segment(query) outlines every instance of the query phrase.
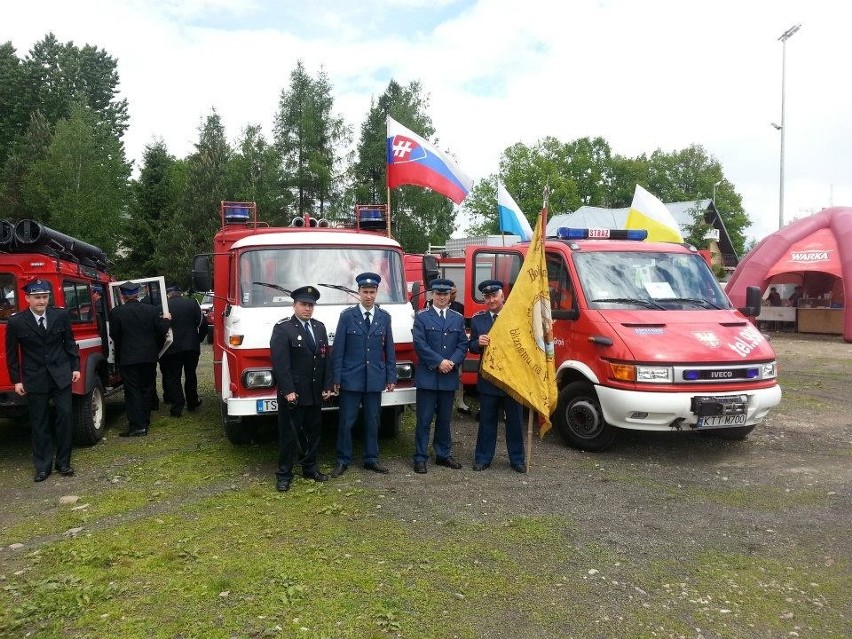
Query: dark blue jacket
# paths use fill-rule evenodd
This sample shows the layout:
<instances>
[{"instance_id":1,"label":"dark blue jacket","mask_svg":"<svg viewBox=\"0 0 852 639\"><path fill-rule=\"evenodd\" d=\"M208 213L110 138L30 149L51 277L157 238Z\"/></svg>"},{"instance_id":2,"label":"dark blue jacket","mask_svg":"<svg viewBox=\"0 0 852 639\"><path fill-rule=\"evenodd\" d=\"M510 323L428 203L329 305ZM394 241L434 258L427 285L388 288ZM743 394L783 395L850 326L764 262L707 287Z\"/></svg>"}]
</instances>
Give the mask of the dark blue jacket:
<instances>
[{"instance_id":1,"label":"dark blue jacket","mask_svg":"<svg viewBox=\"0 0 852 639\"><path fill-rule=\"evenodd\" d=\"M470 352L480 355L480 369L482 360L481 356L486 347L481 347L478 342L479 336L488 333L493 325L494 321L490 312L486 311L480 311L471 318ZM479 373L477 381L477 390L481 393L492 395L507 395L504 391L485 379Z\"/></svg>"},{"instance_id":2,"label":"dark blue jacket","mask_svg":"<svg viewBox=\"0 0 852 639\"><path fill-rule=\"evenodd\" d=\"M459 385L458 372L465 358L468 342L464 325L464 317L458 312L448 309L446 319L442 321L437 310L431 307L418 312L415 317L413 329L414 346L418 359L415 375L415 385L419 388L434 390L455 391ZM443 359L450 359L456 367L448 373L441 373L436 369Z\"/></svg>"},{"instance_id":3,"label":"dark blue jacket","mask_svg":"<svg viewBox=\"0 0 852 639\"><path fill-rule=\"evenodd\" d=\"M46 331L40 328L29 308L10 317L6 329L6 359L10 379L13 384L23 382L25 391L36 393L47 393L50 387L49 382L51 377L59 389L71 385L71 373L80 369L79 351L72 332L69 315L66 310L48 306L45 312L47 327ZM22 355L19 360L19 346Z\"/></svg>"},{"instance_id":4,"label":"dark blue jacket","mask_svg":"<svg viewBox=\"0 0 852 639\"><path fill-rule=\"evenodd\" d=\"M332 384L340 386L343 390L357 392L382 392L388 384L395 384L397 380L395 349L392 331L390 314L377 306L373 307L370 329L368 331L359 305L346 309L341 313L335 333L332 350Z\"/></svg>"},{"instance_id":5,"label":"dark blue jacket","mask_svg":"<svg viewBox=\"0 0 852 639\"><path fill-rule=\"evenodd\" d=\"M297 404L301 406L321 404L323 390L331 390L331 369L329 359L329 344L324 323L311 319L310 321L317 347L315 352L310 346L302 322L295 315L280 321L274 326L270 342L273 373L277 386L279 397L283 398L291 392L297 393L298 397ZM283 405L278 406L283 410Z\"/></svg>"}]
</instances>

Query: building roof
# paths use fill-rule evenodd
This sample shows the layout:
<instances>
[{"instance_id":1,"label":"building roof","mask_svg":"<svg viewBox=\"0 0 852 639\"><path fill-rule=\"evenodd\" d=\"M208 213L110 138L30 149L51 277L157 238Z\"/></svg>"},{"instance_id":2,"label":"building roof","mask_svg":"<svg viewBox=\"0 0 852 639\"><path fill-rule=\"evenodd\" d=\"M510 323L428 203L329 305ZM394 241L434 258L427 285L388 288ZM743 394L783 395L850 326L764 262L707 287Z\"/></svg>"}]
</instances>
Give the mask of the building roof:
<instances>
[{"instance_id":1,"label":"building roof","mask_svg":"<svg viewBox=\"0 0 852 639\"><path fill-rule=\"evenodd\" d=\"M625 229L629 208L612 209L592 206L583 206L572 213L562 214L553 216L548 222L546 231L548 236L555 236L556 230L560 227ZM701 200L667 203L666 206L679 226L684 235L694 223L693 213L697 210L705 213L711 204L710 198Z\"/></svg>"}]
</instances>

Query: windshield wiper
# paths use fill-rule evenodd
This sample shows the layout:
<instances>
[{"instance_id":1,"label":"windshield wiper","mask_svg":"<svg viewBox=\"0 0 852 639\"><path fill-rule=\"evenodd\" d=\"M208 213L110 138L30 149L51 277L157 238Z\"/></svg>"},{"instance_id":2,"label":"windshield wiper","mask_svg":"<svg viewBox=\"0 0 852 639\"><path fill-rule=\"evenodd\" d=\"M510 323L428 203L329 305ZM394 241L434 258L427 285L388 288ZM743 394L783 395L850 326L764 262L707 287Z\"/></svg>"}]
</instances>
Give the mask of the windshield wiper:
<instances>
[{"instance_id":1,"label":"windshield wiper","mask_svg":"<svg viewBox=\"0 0 852 639\"><path fill-rule=\"evenodd\" d=\"M659 304L653 300L637 298L602 298L598 299L593 299L591 303L615 303L634 304L650 308L661 310L666 310L665 307Z\"/></svg>"},{"instance_id":2,"label":"windshield wiper","mask_svg":"<svg viewBox=\"0 0 852 639\"><path fill-rule=\"evenodd\" d=\"M257 285L272 288L281 292L287 295L291 295L291 291L280 286L276 284L258 281L254 281L250 283L253 285Z\"/></svg>"},{"instance_id":3,"label":"windshield wiper","mask_svg":"<svg viewBox=\"0 0 852 639\"><path fill-rule=\"evenodd\" d=\"M660 298L660 301L669 302L688 302L704 308L708 308L721 309L721 307L714 303L708 300L699 298L666 297L668 298Z\"/></svg>"},{"instance_id":4,"label":"windshield wiper","mask_svg":"<svg viewBox=\"0 0 852 639\"><path fill-rule=\"evenodd\" d=\"M318 283L318 286L326 287L338 290L349 294L355 297L360 299L358 292L352 289L342 285L334 284L322 283Z\"/></svg>"}]
</instances>

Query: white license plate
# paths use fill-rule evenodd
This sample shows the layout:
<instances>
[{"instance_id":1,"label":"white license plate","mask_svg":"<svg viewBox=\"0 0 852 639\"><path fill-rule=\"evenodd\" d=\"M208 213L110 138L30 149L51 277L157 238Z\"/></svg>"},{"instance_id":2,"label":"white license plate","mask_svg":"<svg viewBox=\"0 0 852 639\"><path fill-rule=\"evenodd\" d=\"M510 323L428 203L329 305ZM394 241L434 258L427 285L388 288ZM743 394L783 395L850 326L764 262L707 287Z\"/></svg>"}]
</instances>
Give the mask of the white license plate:
<instances>
[{"instance_id":1,"label":"white license plate","mask_svg":"<svg viewBox=\"0 0 852 639\"><path fill-rule=\"evenodd\" d=\"M719 428L739 426L745 425L746 421L746 414L739 414L737 415L699 417L697 423L697 428Z\"/></svg>"},{"instance_id":2,"label":"white license plate","mask_svg":"<svg viewBox=\"0 0 852 639\"><path fill-rule=\"evenodd\" d=\"M260 413L278 412L278 404L277 399L268 399L266 400L257 400L257 412Z\"/></svg>"}]
</instances>

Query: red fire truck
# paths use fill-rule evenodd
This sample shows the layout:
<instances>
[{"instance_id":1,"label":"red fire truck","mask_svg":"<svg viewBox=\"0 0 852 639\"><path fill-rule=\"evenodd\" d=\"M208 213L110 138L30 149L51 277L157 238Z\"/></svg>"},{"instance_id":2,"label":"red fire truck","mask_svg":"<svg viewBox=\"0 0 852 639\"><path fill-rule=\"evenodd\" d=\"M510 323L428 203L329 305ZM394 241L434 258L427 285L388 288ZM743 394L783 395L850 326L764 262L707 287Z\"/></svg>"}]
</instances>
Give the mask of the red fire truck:
<instances>
[{"instance_id":1,"label":"red fire truck","mask_svg":"<svg viewBox=\"0 0 852 639\"><path fill-rule=\"evenodd\" d=\"M735 310L698 251L689 245L644 241L645 231L611 231L607 229L559 229L557 237L546 240L546 255L551 297L559 402L553 421L566 443L585 450L600 451L612 445L620 429L652 431L699 430L732 439L745 438L780 401L775 352L749 319L760 313L760 288L750 287L745 308ZM511 246L466 246L464 272L465 314L469 317L484 307L484 299L477 287L483 279L503 280L507 297L519 272L528 243ZM479 365L474 359L464 362L468 376Z\"/></svg>"},{"instance_id":2,"label":"red fire truck","mask_svg":"<svg viewBox=\"0 0 852 639\"><path fill-rule=\"evenodd\" d=\"M278 406L270 359L270 337L275 323L292 314L291 290L304 285L316 286L322 292L313 317L326 325L332 345L340 311L358 302L357 291L353 290L355 275L364 271L381 274L378 304L391 314L396 353L398 381L395 391L382 393L381 434L396 434L404 407L416 402L413 382L415 359L412 334L414 312L408 298L401 246L387 234L389 222L385 205L357 206L351 223L338 227L308 216L295 218L290 227L270 227L258 220L254 202L221 202L221 230L214 236L213 253L195 256L192 267L194 288L213 293L213 360L215 387L221 401L221 415L227 438L236 445L253 440L257 431L258 417L277 414ZM336 410L336 400L325 403L324 410Z\"/></svg>"},{"instance_id":3,"label":"red fire truck","mask_svg":"<svg viewBox=\"0 0 852 639\"><path fill-rule=\"evenodd\" d=\"M6 324L9 316L28 307L20 287L34 276L50 283L50 304L65 308L70 314L73 333L79 348L81 377L72 387L74 419L73 441L78 444L91 445L102 439L105 426L105 398L121 389L121 377L116 366L108 333L108 311L120 301L116 289L120 282L114 282L107 272L107 257L101 249L51 229L35 221L26 219L13 224L5 220L0 221L0 340L5 345ZM4 347L0 360L0 417L12 418L25 421L26 399L16 394L8 373ZM163 277L138 280L145 288L147 301L167 310ZM106 293L99 299L92 294L92 287L98 283Z\"/></svg>"}]
</instances>

